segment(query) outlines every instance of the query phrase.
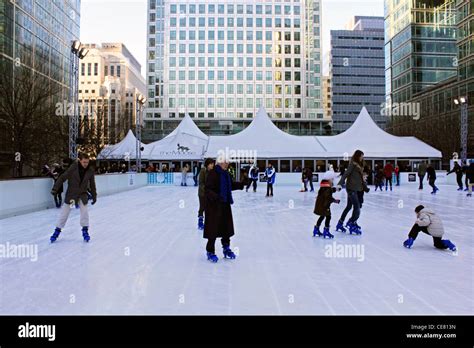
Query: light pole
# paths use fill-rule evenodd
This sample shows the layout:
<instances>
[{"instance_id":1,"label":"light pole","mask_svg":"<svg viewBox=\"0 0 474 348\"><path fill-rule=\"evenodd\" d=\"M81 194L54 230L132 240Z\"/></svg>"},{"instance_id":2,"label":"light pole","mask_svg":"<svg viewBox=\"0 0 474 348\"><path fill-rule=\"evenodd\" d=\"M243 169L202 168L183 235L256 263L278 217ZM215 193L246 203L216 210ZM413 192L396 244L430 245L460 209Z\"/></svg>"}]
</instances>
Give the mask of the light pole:
<instances>
[{"instance_id":1,"label":"light pole","mask_svg":"<svg viewBox=\"0 0 474 348\"><path fill-rule=\"evenodd\" d=\"M71 64L70 87L70 101L72 105L73 109L73 114L71 115L68 114L69 118L69 156L72 160L77 159L78 154L77 151L77 141L79 130L79 115L77 110L78 98L79 76L78 72L79 68L79 60L84 58L89 52L86 48L82 47L80 40L74 40L71 45L71 52L70 56Z\"/></svg>"},{"instance_id":2,"label":"light pole","mask_svg":"<svg viewBox=\"0 0 474 348\"><path fill-rule=\"evenodd\" d=\"M453 100L456 105L460 105L461 109L460 132L461 155L461 160L466 164L467 157L467 153L468 131L468 98L464 96L457 98Z\"/></svg>"},{"instance_id":3,"label":"light pole","mask_svg":"<svg viewBox=\"0 0 474 348\"><path fill-rule=\"evenodd\" d=\"M141 174L141 115L143 111L143 107L146 101L146 97L140 94L139 93L136 97L136 158L137 172Z\"/></svg>"}]
</instances>

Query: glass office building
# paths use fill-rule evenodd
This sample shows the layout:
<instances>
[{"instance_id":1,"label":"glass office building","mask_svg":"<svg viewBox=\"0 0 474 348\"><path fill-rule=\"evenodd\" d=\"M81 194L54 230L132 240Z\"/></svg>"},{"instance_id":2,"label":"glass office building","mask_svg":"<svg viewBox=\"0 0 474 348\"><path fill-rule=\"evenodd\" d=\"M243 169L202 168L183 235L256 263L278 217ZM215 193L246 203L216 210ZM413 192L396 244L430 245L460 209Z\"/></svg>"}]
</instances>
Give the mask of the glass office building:
<instances>
[{"instance_id":1,"label":"glass office building","mask_svg":"<svg viewBox=\"0 0 474 348\"><path fill-rule=\"evenodd\" d=\"M148 43L147 72L148 100L146 118L147 133L156 139L170 132L187 112L207 134L226 134L238 132L249 123L260 106L264 106L280 128L295 134L320 133L324 121L321 92L321 61L320 0L264 1L224 1L148 0Z\"/></svg>"},{"instance_id":2,"label":"glass office building","mask_svg":"<svg viewBox=\"0 0 474 348\"><path fill-rule=\"evenodd\" d=\"M333 125L332 129L334 133L341 133L351 126L359 114L364 105L374 120L381 128L385 127L386 116L381 115L381 105L385 102L384 35L384 17L377 17L355 16L347 26L349 30L331 30L330 72L332 99L332 117Z\"/></svg>"},{"instance_id":3,"label":"glass office building","mask_svg":"<svg viewBox=\"0 0 474 348\"><path fill-rule=\"evenodd\" d=\"M409 100L416 94L431 86L457 75L457 57L455 17L455 0L385 0L385 39L386 97L388 103L400 103Z\"/></svg>"}]
</instances>

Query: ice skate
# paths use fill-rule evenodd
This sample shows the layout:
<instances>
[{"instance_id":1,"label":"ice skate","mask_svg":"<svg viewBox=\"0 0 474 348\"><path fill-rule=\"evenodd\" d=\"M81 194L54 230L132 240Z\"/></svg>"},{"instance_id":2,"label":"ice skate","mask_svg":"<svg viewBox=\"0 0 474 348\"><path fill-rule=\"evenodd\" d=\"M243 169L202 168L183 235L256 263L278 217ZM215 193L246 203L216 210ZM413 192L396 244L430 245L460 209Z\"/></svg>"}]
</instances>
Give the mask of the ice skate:
<instances>
[{"instance_id":1,"label":"ice skate","mask_svg":"<svg viewBox=\"0 0 474 348\"><path fill-rule=\"evenodd\" d=\"M89 242L90 240L90 235L88 233L88 228L89 227L85 226L82 228L82 232L83 238L85 242Z\"/></svg>"},{"instance_id":2,"label":"ice skate","mask_svg":"<svg viewBox=\"0 0 474 348\"><path fill-rule=\"evenodd\" d=\"M450 250L454 252L457 250L456 246L449 240L442 240L442 243Z\"/></svg>"},{"instance_id":3,"label":"ice skate","mask_svg":"<svg viewBox=\"0 0 474 348\"><path fill-rule=\"evenodd\" d=\"M199 230L203 230L204 228L204 217L202 216L198 216L198 228Z\"/></svg>"},{"instance_id":4,"label":"ice skate","mask_svg":"<svg viewBox=\"0 0 474 348\"><path fill-rule=\"evenodd\" d=\"M216 263L218 262L218 258L214 253L208 252L207 253L207 260L209 260L211 262Z\"/></svg>"},{"instance_id":5,"label":"ice skate","mask_svg":"<svg viewBox=\"0 0 474 348\"><path fill-rule=\"evenodd\" d=\"M412 246L414 242L414 239L412 238L407 239L403 244L404 246L405 247L409 249L411 249Z\"/></svg>"},{"instance_id":6,"label":"ice skate","mask_svg":"<svg viewBox=\"0 0 474 348\"><path fill-rule=\"evenodd\" d=\"M231 250L229 246L224 246L223 249L224 258L235 259L236 257L235 253Z\"/></svg>"},{"instance_id":7,"label":"ice skate","mask_svg":"<svg viewBox=\"0 0 474 348\"><path fill-rule=\"evenodd\" d=\"M322 236L324 237L322 238L326 238L333 239L334 237L335 236L331 234L329 230L329 227L324 227Z\"/></svg>"},{"instance_id":8,"label":"ice skate","mask_svg":"<svg viewBox=\"0 0 474 348\"><path fill-rule=\"evenodd\" d=\"M346 233L347 229L344 226L342 221L338 221L337 225L336 226L336 232L341 231L339 232Z\"/></svg>"},{"instance_id":9,"label":"ice skate","mask_svg":"<svg viewBox=\"0 0 474 348\"><path fill-rule=\"evenodd\" d=\"M61 232L61 229L57 227L56 227L53 234L50 238L51 243L55 242L59 236Z\"/></svg>"},{"instance_id":10,"label":"ice skate","mask_svg":"<svg viewBox=\"0 0 474 348\"><path fill-rule=\"evenodd\" d=\"M323 235L320 231L320 230L319 226L314 226L313 233L313 237L321 237Z\"/></svg>"}]
</instances>

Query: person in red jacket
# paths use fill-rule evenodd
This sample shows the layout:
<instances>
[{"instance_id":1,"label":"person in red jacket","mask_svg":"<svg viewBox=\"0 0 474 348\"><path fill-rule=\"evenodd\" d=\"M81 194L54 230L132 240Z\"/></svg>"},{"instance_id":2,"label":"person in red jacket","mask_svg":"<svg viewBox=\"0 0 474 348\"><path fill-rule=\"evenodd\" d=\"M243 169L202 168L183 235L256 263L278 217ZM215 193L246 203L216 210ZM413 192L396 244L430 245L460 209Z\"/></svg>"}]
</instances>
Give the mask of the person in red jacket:
<instances>
[{"instance_id":1,"label":"person in red jacket","mask_svg":"<svg viewBox=\"0 0 474 348\"><path fill-rule=\"evenodd\" d=\"M395 172L396 182L396 186L400 186L400 169L398 165L396 165L394 170Z\"/></svg>"},{"instance_id":2,"label":"person in red jacket","mask_svg":"<svg viewBox=\"0 0 474 348\"><path fill-rule=\"evenodd\" d=\"M385 186L386 192L388 189L388 185L390 182L390 189L392 192L392 177L394 170L394 169L393 165L389 162L388 161L384 168L385 182Z\"/></svg>"}]
</instances>

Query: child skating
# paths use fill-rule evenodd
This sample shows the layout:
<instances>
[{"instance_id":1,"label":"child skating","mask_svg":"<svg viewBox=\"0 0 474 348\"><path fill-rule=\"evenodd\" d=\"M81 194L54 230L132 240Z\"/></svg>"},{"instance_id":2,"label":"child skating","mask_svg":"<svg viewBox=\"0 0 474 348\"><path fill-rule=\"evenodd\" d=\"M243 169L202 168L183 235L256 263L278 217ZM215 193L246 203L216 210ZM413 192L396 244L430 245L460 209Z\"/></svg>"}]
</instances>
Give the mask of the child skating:
<instances>
[{"instance_id":1,"label":"child skating","mask_svg":"<svg viewBox=\"0 0 474 348\"><path fill-rule=\"evenodd\" d=\"M333 172L328 172L324 174L320 184L320 188L317 197L314 210L314 214L318 215L319 217L313 231L313 237L320 237L334 239L334 235L331 234L329 230L330 226L331 214L330 205L333 203L340 203L340 200L333 198L333 193L336 192L336 188L333 185L333 180L337 175ZM320 231L320 227L325 219L325 225L324 229L322 233Z\"/></svg>"},{"instance_id":2,"label":"child skating","mask_svg":"<svg viewBox=\"0 0 474 348\"><path fill-rule=\"evenodd\" d=\"M80 224L82 228L83 240L89 243L90 237L88 232L89 228L89 216L87 207L89 196L88 190L92 196L92 205L96 203L97 199L96 184L95 185L94 171L89 164L89 157L85 154L80 154L79 159L72 164L57 180L51 192L52 196L56 195L58 191L66 180L68 183L68 188L66 193L65 202L62 206L54 233L50 238L51 243L55 242L59 236L67 221L72 206L79 206L80 212Z\"/></svg>"},{"instance_id":3,"label":"child skating","mask_svg":"<svg viewBox=\"0 0 474 348\"><path fill-rule=\"evenodd\" d=\"M417 217L416 221L409 233L408 238L403 244L405 247L411 249L412 246L417 237L419 232L423 232L433 237L434 247L441 249L449 249L452 251L456 251L456 246L449 240L443 240L442 237L444 234L444 228L442 222L440 218L433 210L426 208L422 205L420 205L415 208L415 212Z\"/></svg>"}]
</instances>

